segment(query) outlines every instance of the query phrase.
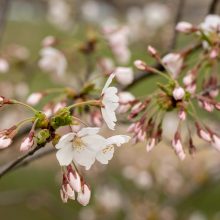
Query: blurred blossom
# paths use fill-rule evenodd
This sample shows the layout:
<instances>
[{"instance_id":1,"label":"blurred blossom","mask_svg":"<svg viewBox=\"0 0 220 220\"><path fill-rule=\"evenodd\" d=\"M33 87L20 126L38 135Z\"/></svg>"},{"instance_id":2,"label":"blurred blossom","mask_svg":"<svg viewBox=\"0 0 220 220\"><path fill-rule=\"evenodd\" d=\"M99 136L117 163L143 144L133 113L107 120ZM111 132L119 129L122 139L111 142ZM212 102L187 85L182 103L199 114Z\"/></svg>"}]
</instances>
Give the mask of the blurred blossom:
<instances>
[{"instance_id":1,"label":"blurred blossom","mask_svg":"<svg viewBox=\"0 0 220 220\"><path fill-rule=\"evenodd\" d=\"M161 209L160 214L160 220L176 220L177 214L176 210L172 207L165 207Z\"/></svg>"},{"instance_id":2,"label":"blurred blossom","mask_svg":"<svg viewBox=\"0 0 220 220\"><path fill-rule=\"evenodd\" d=\"M208 220L208 218L206 218L206 216L200 211L196 211L192 213L191 214L188 219L189 220Z\"/></svg>"},{"instance_id":3,"label":"blurred blossom","mask_svg":"<svg viewBox=\"0 0 220 220\"><path fill-rule=\"evenodd\" d=\"M13 44L9 46L8 49L9 56L10 56L15 59L19 61L26 61L30 56L30 51L28 50L29 49L21 45L15 44Z\"/></svg>"},{"instance_id":4,"label":"blurred blossom","mask_svg":"<svg viewBox=\"0 0 220 220\"><path fill-rule=\"evenodd\" d=\"M9 71L9 64L7 60L2 58L0 58L0 73L5 73Z\"/></svg>"},{"instance_id":5,"label":"blurred blossom","mask_svg":"<svg viewBox=\"0 0 220 220\"><path fill-rule=\"evenodd\" d=\"M81 7L81 12L84 19L89 22L93 22L99 24L105 20L106 20L114 14L113 8L111 5L104 2L98 2L93 0L89 0L84 2L83 3Z\"/></svg>"},{"instance_id":6,"label":"blurred blossom","mask_svg":"<svg viewBox=\"0 0 220 220\"><path fill-rule=\"evenodd\" d=\"M145 171L142 171L138 173L136 177L135 179L134 177L134 181L137 186L143 189L147 189L151 188L153 184L153 180L152 177L149 172Z\"/></svg>"},{"instance_id":7,"label":"blurred blossom","mask_svg":"<svg viewBox=\"0 0 220 220\"><path fill-rule=\"evenodd\" d=\"M169 21L171 14L168 7L166 5L159 3L150 3L146 5L145 6L143 10L146 25L152 29L157 29L161 27L167 23Z\"/></svg>"},{"instance_id":8,"label":"blurred blossom","mask_svg":"<svg viewBox=\"0 0 220 220\"><path fill-rule=\"evenodd\" d=\"M21 82L15 85L15 95L20 99L24 99L27 95L29 92L29 88L27 84L23 82Z\"/></svg>"},{"instance_id":9,"label":"blurred blossom","mask_svg":"<svg viewBox=\"0 0 220 220\"><path fill-rule=\"evenodd\" d=\"M96 220L97 218L96 219L96 214L94 210L92 208L88 207L85 207L81 209L79 213L79 219L82 220Z\"/></svg>"},{"instance_id":10,"label":"blurred blossom","mask_svg":"<svg viewBox=\"0 0 220 220\"><path fill-rule=\"evenodd\" d=\"M135 179L136 176L138 171L137 170L134 166L125 166L122 171L122 175L126 178L131 180Z\"/></svg>"},{"instance_id":11,"label":"blurred blossom","mask_svg":"<svg viewBox=\"0 0 220 220\"><path fill-rule=\"evenodd\" d=\"M95 197L100 206L101 206L107 210L108 211L115 211L121 208L122 204L122 197L119 191L114 188L108 186L104 186L96 191L96 193Z\"/></svg>"},{"instance_id":12,"label":"blurred blossom","mask_svg":"<svg viewBox=\"0 0 220 220\"><path fill-rule=\"evenodd\" d=\"M66 30L70 28L72 24L71 12L71 8L69 4L64 0L63 1L57 0L49 0L48 5L48 20L57 27L61 29L62 30Z\"/></svg>"},{"instance_id":13,"label":"blurred blossom","mask_svg":"<svg viewBox=\"0 0 220 220\"><path fill-rule=\"evenodd\" d=\"M67 61L63 53L60 51L52 47L45 47L47 48L43 48L40 52L41 58L39 61L39 66L42 70L54 73L61 77L65 73L67 66Z\"/></svg>"}]
</instances>

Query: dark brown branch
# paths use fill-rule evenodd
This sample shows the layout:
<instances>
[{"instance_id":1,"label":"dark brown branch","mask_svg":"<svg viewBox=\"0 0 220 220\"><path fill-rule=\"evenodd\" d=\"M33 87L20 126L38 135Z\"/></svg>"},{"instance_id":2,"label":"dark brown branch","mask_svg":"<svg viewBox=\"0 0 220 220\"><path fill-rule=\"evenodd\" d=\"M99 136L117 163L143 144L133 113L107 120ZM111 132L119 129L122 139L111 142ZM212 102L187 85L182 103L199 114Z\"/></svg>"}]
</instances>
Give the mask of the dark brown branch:
<instances>
[{"instance_id":1,"label":"dark brown branch","mask_svg":"<svg viewBox=\"0 0 220 220\"><path fill-rule=\"evenodd\" d=\"M174 23L173 34L171 40L171 42L169 48L171 50L175 48L176 46L177 41L178 33L175 28L177 24L181 19L183 14L185 2L185 0L179 0L178 4L177 9L176 15Z\"/></svg>"},{"instance_id":2,"label":"dark brown branch","mask_svg":"<svg viewBox=\"0 0 220 220\"><path fill-rule=\"evenodd\" d=\"M2 36L4 31L6 20L8 12L8 11L10 4L11 0L1 0L0 3L0 40Z\"/></svg>"},{"instance_id":3,"label":"dark brown branch","mask_svg":"<svg viewBox=\"0 0 220 220\"><path fill-rule=\"evenodd\" d=\"M44 147L45 145L45 144L43 145L38 145L33 149L24 155L21 156L14 160L15 161L10 162L2 167L0 169L0 178L12 170L16 167L19 166L20 163L30 156L31 156L40 149Z\"/></svg>"},{"instance_id":4,"label":"dark brown branch","mask_svg":"<svg viewBox=\"0 0 220 220\"><path fill-rule=\"evenodd\" d=\"M219 2L219 0L211 0L210 6L209 6L207 14L214 14L216 11L217 6Z\"/></svg>"}]
</instances>

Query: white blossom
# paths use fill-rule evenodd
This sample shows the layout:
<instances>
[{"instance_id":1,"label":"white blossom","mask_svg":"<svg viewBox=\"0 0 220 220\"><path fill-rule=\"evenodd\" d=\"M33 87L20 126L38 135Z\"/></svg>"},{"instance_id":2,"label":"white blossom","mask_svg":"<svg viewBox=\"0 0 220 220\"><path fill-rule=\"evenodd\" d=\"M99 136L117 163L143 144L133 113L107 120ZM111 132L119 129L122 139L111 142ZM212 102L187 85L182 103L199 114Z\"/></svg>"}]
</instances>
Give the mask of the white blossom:
<instances>
[{"instance_id":1,"label":"white blossom","mask_svg":"<svg viewBox=\"0 0 220 220\"><path fill-rule=\"evenodd\" d=\"M100 129L95 127L94 128L88 127L86 128L82 128L79 132L75 133L74 132L66 134L67 135L62 136L58 143L55 147L59 150L56 154L58 160L61 166L65 166L69 165L72 161L74 161L83 166L88 170L92 166L95 161L96 153L107 145L106 139L103 137L97 134L98 133Z\"/></svg>"},{"instance_id":2,"label":"white blossom","mask_svg":"<svg viewBox=\"0 0 220 220\"><path fill-rule=\"evenodd\" d=\"M202 30L207 33L212 32L219 32L220 30L220 16L216 15L208 15L207 17L206 15L205 21L200 25Z\"/></svg>"},{"instance_id":3,"label":"white blossom","mask_svg":"<svg viewBox=\"0 0 220 220\"><path fill-rule=\"evenodd\" d=\"M103 118L107 125L111 130L114 130L115 124L115 123L117 120L115 112L119 105L119 98L116 94L118 90L117 89L116 87L109 87L112 81L115 76L115 74L111 74L106 83L103 89L101 94L103 107L101 107L101 110Z\"/></svg>"},{"instance_id":4,"label":"white blossom","mask_svg":"<svg viewBox=\"0 0 220 220\"><path fill-rule=\"evenodd\" d=\"M42 99L43 95L42 93L33 93L28 97L26 102L31 105L35 105L38 104L41 99Z\"/></svg>"},{"instance_id":5,"label":"white blossom","mask_svg":"<svg viewBox=\"0 0 220 220\"><path fill-rule=\"evenodd\" d=\"M63 76L64 72L65 73L67 66L67 62L65 57L63 53L56 49L52 47L45 47L47 48L43 48L40 52L41 58L39 62L39 66L42 70L55 73L59 76Z\"/></svg>"},{"instance_id":6,"label":"white blossom","mask_svg":"<svg viewBox=\"0 0 220 220\"><path fill-rule=\"evenodd\" d=\"M172 74L175 79L179 74L183 65L183 59L181 55L177 53L170 53L166 55L162 58L162 61L164 65L165 65L168 71Z\"/></svg>"},{"instance_id":7,"label":"white blossom","mask_svg":"<svg viewBox=\"0 0 220 220\"><path fill-rule=\"evenodd\" d=\"M183 21L181 22L179 22L176 26L176 30L180 32L187 33L191 33L194 28L194 27L191 23Z\"/></svg>"},{"instance_id":8,"label":"white blossom","mask_svg":"<svg viewBox=\"0 0 220 220\"><path fill-rule=\"evenodd\" d=\"M129 92L121 92L118 94L119 100L119 106L117 110L117 112L122 113L126 113L129 109L130 107L131 109L131 104L128 102L131 102L135 100L135 97Z\"/></svg>"}]
</instances>

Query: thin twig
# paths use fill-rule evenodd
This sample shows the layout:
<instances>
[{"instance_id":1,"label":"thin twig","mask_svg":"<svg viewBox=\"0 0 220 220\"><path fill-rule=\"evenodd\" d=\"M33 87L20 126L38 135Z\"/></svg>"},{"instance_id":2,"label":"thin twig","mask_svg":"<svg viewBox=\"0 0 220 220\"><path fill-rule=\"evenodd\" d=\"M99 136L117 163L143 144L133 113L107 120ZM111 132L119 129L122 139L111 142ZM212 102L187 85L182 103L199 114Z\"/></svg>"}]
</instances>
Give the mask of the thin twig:
<instances>
[{"instance_id":1,"label":"thin twig","mask_svg":"<svg viewBox=\"0 0 220 220\"><path fill-rule=\"evenodd\" d=\"M171 40L171 42L169 48L171 50L175 48L177 43L178 32L177 32L175 28L177 24L181 19L183 14L185 2L185 0L179 0L178 4L177 9L176 15L174 23L173 34Z\"/></svg>"},{"instance_id":2,"label":"thin twig","mask_svg":"<svg viewBox=\"0 0 220 220\"><path fill-rule=\"evenodd\" d=\"M214 14L216 12L217 6L219 2L219 0L213 0L210 2L210 6L209 6L207 14Z\"/></svg>"},{"instance_id":3,"label":"thin twig","mask_svg":"<svg viewBox=\"0 0 220 220\"><path fill-rule=\"evenodd\" d=\"M19 166L19 164L27 158L32 155L37 151L45 146L45 144L41 145L37 145L35 148L24 155L21 156L5 165L0 169L0 178L12 170L17 166Z\"/></svg>"},{"instance_id":4,"label":"thin twig","mask_svg":"<svg viewBox=\"0 0 220 220\"><path fill-rule=\"evenodd\" d=\"M8 12L11 0L1 0L0 3L0 41L3 35L4 30L6 21L6 19Z\"/></svg>"}]
</instances>

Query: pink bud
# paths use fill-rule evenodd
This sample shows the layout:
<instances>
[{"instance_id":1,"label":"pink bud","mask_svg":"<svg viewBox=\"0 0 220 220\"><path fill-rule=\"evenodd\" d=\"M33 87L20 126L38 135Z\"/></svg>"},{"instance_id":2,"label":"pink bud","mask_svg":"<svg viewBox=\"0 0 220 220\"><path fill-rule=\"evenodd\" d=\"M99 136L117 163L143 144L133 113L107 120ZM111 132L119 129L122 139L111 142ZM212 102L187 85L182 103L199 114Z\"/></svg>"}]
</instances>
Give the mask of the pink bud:
<instances>
[{"instance_id":1,"label":"pink bud","mask_svg":"<svg viewBox=\"0 0 220 220\"><path fill-rule=\"evenodd\" d=\"M75 200L75 193L73 189L70 184L67 183L65 186L65 191L69 199Z\"/></svg>"},{"instance_id":2,"label":"pink bud","mask_svg":"<svg viewBox=\"0 0 220 220\"><path fill-rule=\"evenodd\" d=\"M180 109L178 113L178 116L180 120L184 121L186 118L186 111L185 113L184 109Z\"/></svg>"},{"instance_id":3,"label":"pink bud","mask_svg":"<svg viewBox=\"0 0 220 220\"><path fill-rule=\"evenodd\" d=\"M85 206L89 203L91 195L91 192L89 188L85 183L82 187L82 191L78 193L77 201L82 205Z\"/></svg>"},{"instance_id":4,"label":"pink bud","mask_svg":"<svg viewBox=\"0 0 220 220\"><path fill-rule=\"evenodd\" d=\"M129 92L121 92L118 94L119 100L119 106L117 110L118 113L125 113L130 109L131 105L129 102L131 102L135 100L135 97Z\"/></svg>"},{"instance_id":5,"label":"pink bud","mask_svg":"<svg viewBox=\"0 0 220 220\"><path fill-rule=\"evenodd\" d=\"M42 42L42 46L44 47L48 47L53 46L56 42L56 38L53 36L48 36L44 38Z\"/></svg>"},{"instance_id":6,"label":"pink bud","mask_svg":"<svg viewBox=\"0 0 220 220\"><path fill-rule=\"evenodd\" d=\"M216 103L215 106L216 110L220 110L220 103Z\"/></svg>"},{"instance_id":7,"label":"pink bud","mask_svg":"<svg viewBox=\"0 0 220 220\"><path fill-rule=\"evenodd\" d=\"M150 46L148 46L148 52L149 52L151 56L153 56L157 55L157 51L154 47Z\"/></svg>"},{"instance_id":8,"label":"pink bud","mask_svg":"<svg viewBox=\"0 0 220 220\"><path fill-rule=\"evenodd\" d=\"M0 149L3 149L8 147L8 145L9 147L12 142L12 139L6 136L2 136L1 138L0 136Z\"/></svg>"},{"instance_id":9,"label":"pink bud","mask_svg":"<svg viewBox=\"0 0 220 220\"><path fill-rule=\"evenodd\" d=\"M147 142L146 148L147 152L150 152L154 147L156 142L155 138L151 138L153 139L149 139Z\"/></svg>"},{"instance_id":10,"label":"pink bud","mask_svg":"<svg viewBox=\"0 0 220 220\"><path fill-rule=\"evenodd\" d=\"M192 84L194 79L193 75L192 74L188 74L183 78L183 82L185 86L188 86Z\"/></svg>"},{"instance_id":11,"label":"pink bud","mask_svg":"<svg viewBox=\"0 0 220 220\"><path fill-rule=\"evenodd\" d=\"M116 74L116 79L120 84L124 85L128 85L132 83L134 78L133 70L131 68L125 67L117 67L114 72L115 76Z\"/></svg>"},{"instance_id":12,"label":"pink bud","mask_svg":"<svg viewBox=\"0 0 220 220\"><path fill-rule=\"evenodd\" d=\"M1 58L0 59L0 73L5 73L9 71L9 64L5 59Z\"/></svg>"},{"instance_id":13,"label":"pink bud","mask_svg":"<svg viewBox=\"0 0 220 220\"><path fill-rule=\"evenodd\" d=\"M203 102L203 107L206 111L211 112L214 110L214 105L208 102L204 101Z\"/></svg>"},{"instance_id":14,"label":"pink bud","mask_svg":"<svg viewBox=\"0 0 220 220\"><path fill-rule=\"evenodd\" d=\"M33 145L34 145L34 142L33 138L28 137L26 138L25 138L21 144L20 149L21 152L24 152L30 150Z\"/></svg>"},{"instance_id":15,"label":"pink bud","mask_svg":"<svg viewBox=\"0 0 220 220\"><path fill-rule=\"evenodd\" d=\"M81 190L81 180L79 174L75 171L73 170L69 172L68 175L69 182L72 187L76 192L80 192Z\"/></svg>"},{"instance_id":16,"label":"pink bud","mask_svg":"<svg viewBox=\"0 0 220 220\"><path fill-rule=\"evenodd\" d=\"M195 29L193 25L190 23L186 22L182 21L184 22L179 22L176 26L176 30L183 33L190 33Z\"/></svg>"},{"instance_id":17,"label":"pink bud","mask_svg":"<svg viewBox=\"0 0 220 220\"><path fill-rule=\"evenodd\" d=\"M194 83L186 87L186 91L190 93L190 94L194 94L196 91L196 84Z\"/></svg>"},{"instance_id":18,"label":"pink bud","mask_svg":"<svg viewBox=\"0 0 220 220\"><path fill-rule=\"evenodd\" d=\"M64 108L66 106L66 102L58 102L54 107L53 112L54 110L54 113L58 112L59 110Z\"/></svg>"},{"instance_id":19,"label":"pink bud","mask_svg":"<svg viewBox=\"0 0 220 220\"><path fill-rule=\"evenodd\" d=\"M214 98L218 96L219 92L219 90L217 89L210 91L209 94L212 98Z\"/></svg>"},{"instance_id":20,"label":"pink bud","mask_svg":"<svg viewBox=\"0 0 220 220\"><path fill-rule=\"evenodd\" d=\"M208 142L212 141L211 140L211 136L208 131L207 133L205 130L201 129L199 131L199 136L204 140Z\"/></svg>"},{"instance_id":21,"label":"pink bud","mask_svg":"<svg viewBox=\"0 0 220 220\"><path fill-rule=\"evenodd\" d=\"M140 70L146 70L146 63L144 61L140 60L135 60L134 63L135 67Z\"/></svg>"},{"instance_id":22,"label":"pink bud","mask_svg":"<svg viewBox=\"0 0 220 220\"><path fill-rule=\"evenodd\" d=\"M178 100L182 100L185 95L185 92L183 88L181 87L176 87L173 91L173 95L174 99L178 101Z\"/></svg>"},{"instance_id":23,"label":"pink bud","mask_svg":"<svg viewBox=\"0 0 220 220\"><path fill-rule=\"evenodd\" d=\"M213 137L213 147L217 149L219 152L220 150L220 137L214 134Z\"/></svg>"},{"instance_id":24,"label":"pink bud","mask_svg":"<svg viewBox=\"0 0 220 220\"><path fill-rule=\"evenodd\" d=\"M62 203L67 203L68 199L68 195L66 193L63 189L64 188L60 189L60 194L61 200L64 202Z\"/></svg>"},{"instance_id":25,"label":"pink bud","mask_svg":"<svg viewBox=\"0 0 220 220\"><path fill-rule=\"evenodd\" d=\"M172 146L174 150L178 157L182 160L184 160L186 155L185 154L184 150L183 149L182 143L181 142L179 133L177 132L175 135L174 139L172 141Z\"/></svg>"},{"instance_id":26,"label":"pink bud","mask_svg":"<svg viewBox=\"0 0 220 220\"><path fill-rule=\"evenodd\" d=\"M42 99L43 95L42 93L32 93L27 99L27 103L31 105L35 105L38 104L41 99Z\"/></svg>"},{"instance_id":27,"label":"pink bud","mask_svg":"<svg viewBox=\"0 0 220 220\"><path fill-rule=\"evenodd\" d=\"M211 59L216 59L218 57L219 53L217 49L215 48L213 49L212 49L209 55Z\"/></svg>"}]
</instances>

